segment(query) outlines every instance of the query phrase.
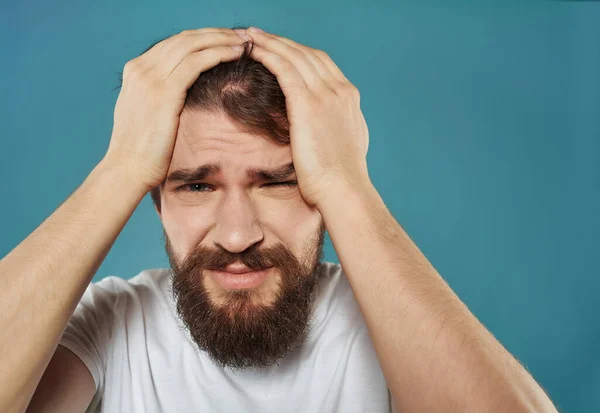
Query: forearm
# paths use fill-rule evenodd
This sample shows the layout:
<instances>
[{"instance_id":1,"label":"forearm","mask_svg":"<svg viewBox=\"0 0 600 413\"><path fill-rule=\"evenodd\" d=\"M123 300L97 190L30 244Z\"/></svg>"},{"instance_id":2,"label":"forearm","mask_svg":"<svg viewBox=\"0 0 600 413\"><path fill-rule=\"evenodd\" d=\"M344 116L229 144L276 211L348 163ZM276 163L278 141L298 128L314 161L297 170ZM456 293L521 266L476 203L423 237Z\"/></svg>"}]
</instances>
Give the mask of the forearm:
<instances>
[{"instance_id":1,"label":"forearm","mask_svg":"<svg viewBox=\"0 0 600 413\"><path fill-rule=\"evenodd\" d=\"M123 227L145 194L145 189L126 177L123 170L103 160L89 175L83 183L63 204L20 244L0 261L0 329L2 333L0 343L0 389L0 411L13 411L26 405L42 375L80 298Z\"/></svg>"},{"instance_id":2,"label":"forearm","mask_svg":"<svg viewBox=\"0 0 600 413\"><path fill-rule=\"evenodd\" d=\"M370 185L365 185L361 191L341 189L320 209L342 266L352 287L366 322L391 393L399 411L465 412L556 412L554 406L543 390L513 356L495 339L458 298L388 211L376 190Z\"/></svg>"}]
</instances>

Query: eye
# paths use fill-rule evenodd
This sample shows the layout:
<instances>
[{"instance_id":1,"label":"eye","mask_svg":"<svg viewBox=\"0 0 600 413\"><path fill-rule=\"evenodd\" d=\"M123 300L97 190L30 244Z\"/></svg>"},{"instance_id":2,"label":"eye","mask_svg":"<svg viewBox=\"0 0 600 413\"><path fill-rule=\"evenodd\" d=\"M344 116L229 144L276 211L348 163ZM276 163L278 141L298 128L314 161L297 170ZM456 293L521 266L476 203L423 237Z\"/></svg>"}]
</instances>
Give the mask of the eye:
<instances>
[{"instance_id":1,"label":"eye","mask_svg":"<svg viewBox=\"0 0 600 413\"><path fill-rule=\"evenodd\" d=\"M176 192L210 192L210 185L203 183L193 183L191 184L186 184L176 188ZM297 186L297 181L285 181L283 182L275 182L262 185L264 187L273 187L280 186L293 187Z\"/></svg>"},{"instance_id":2,"label":"eye","mask_svg":"<svg viewBox=\"0 0 600 413\"><path fill-rule=\"evenodd\" d=\"M288 186L290 187L297 186L297 181L287 181L283 182L278 182L266 184L262 185L267 187L274 186Z\"/></svg>"},{"instance_id":3,"label":"eye","mask_svg":"<svg viewBox=\"0 0 600 413\"><path fill-rule=\"evenodd\" d=\"M203 189L208 189L208 185L203 183L191 183L193 184L188 184L180 186L181 187L176 188L176 191L191 192L208 192Z\"/></svg>"}]
</instances>

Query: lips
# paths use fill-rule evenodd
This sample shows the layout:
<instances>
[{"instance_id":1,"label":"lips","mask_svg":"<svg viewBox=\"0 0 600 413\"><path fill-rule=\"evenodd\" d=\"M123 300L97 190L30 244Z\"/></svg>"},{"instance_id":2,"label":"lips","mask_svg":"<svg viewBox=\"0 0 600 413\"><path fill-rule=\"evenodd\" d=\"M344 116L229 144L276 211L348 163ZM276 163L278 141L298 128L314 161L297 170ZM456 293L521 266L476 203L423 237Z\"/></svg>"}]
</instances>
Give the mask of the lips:
<instances>
[{"instance_id":1,"label":"lips","mask_svg":"<svg viewBox=\"0 0 600 413\"><path fill-rule=\"evenodd\" d=\"M261 271L267 269L271 267L267 267L256 269L250 268L239 262L237 262L227 266L224 268L216 268L218 267L206 268L212 271L218 271L225 272L233 274L243 274L248 273L254 271Z\"/></svg>"},{"instance_id":2,"label":"lips","mask_svg":"<svg viewBox=\"0 0 600 413\"><path fill-rule=\"evenodd\" d=\"M227 272L233 274L244 274L253 271L252 269L242 265L229 265L222 271Z\"/></svg>"},{"instance_id":3,"label":"lips","mask_svg":"<svg viewBox=\"0 0 600 413\"><path fill-rule=\"evenodd\" d=\"M210 270L209 275L222 287L226 289L246 289L255 288L263 284L269 272L270 268L259 270L251 270L246 267L243 268L239 267L232 267L234 268L227 267L228 271L214 270Z\"/></svg>"}]
</instances>

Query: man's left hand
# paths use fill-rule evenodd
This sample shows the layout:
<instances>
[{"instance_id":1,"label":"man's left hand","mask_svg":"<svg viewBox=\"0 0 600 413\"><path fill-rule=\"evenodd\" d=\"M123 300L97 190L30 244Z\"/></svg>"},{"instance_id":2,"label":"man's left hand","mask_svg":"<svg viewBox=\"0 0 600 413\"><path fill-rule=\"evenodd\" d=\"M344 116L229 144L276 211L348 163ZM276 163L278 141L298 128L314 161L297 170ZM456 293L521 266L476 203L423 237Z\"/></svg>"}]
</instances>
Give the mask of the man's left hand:
<instances>
[{"instance_id":1,"label":"man's left hand","mask_svg":"<svg viewBox=\"0 0 600 413\"><path fill-rule=\"evenodd\" d=\"M368 128L360 107L360 98L358 89L350 83L333 61L324 51L311 48L274 34L254 32L251 27L246 33L252 37L253 47L251 57L262 64L275 75L286 99L287 114L290 125L290 141L293 161L301 195L308 204L318 207L339 189L354 189L358 186L370 184L367 168L366 157L369 141Z\"/></svg>"}]
</instances>

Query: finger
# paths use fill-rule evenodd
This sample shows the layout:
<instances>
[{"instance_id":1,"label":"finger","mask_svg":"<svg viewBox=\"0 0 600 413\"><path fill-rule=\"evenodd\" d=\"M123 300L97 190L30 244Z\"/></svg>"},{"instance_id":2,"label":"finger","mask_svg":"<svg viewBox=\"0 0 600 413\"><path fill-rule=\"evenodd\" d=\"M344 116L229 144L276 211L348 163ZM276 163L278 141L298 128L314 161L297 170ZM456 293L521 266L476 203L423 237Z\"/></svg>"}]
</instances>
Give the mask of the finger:
<instances>
[{"instance_id":1,"label":"finger","mask_svg":"<svg viewBox=\"0 0 600 413\"><path fill-rule=\"evenodd\" d=\"M273 74L275 75L281 88L284 93L289 92L306 95L310 92L306 84L304 79L300 74L296 66L282 56L253 43L250 57L259 62Z\"/></svg>"},{"instance_id":2,"label":"finger","mask_svg":"<svg viewBox=\"0 0 600 413\"><path fill-rule=\"evenodd\" d=\"M297 46L306 48L313 51L322 63L328 68L330 73L340 82L343 84L351 83L350 82L339 68L333 61L329 55L325 52L321 50L312 48L298 43L286 38L273 33L263 33L277 38L288 43L291 43ZM246 32L252 36L258 33L256 32Z\"/></svg>"},{"instance_id":3,"label":"finger","mask_svg":"<svg viewBox=\"0 0 600 413\"><path fill-rule=\"evenodd\" d=\"M195 32L199 34L204 33L224 33L231 32L231 29L221 28L205 28L201 29L184 31L174 35L168 36L156 42L149 47L139 56L138 60L142 61L149 60L155 61L156 55L163 51L166 45L168 45L174 41L176 36L186 32Z\"/></svg>"},{"instance_id":4,"label":"finger","mask_svg":"<svg viewBox=\"0 0 600 413\"><path fill-rule=\"evenodd\" d=\"M343 84L348 84L350 82L339 68L333 61L329 55L325 52L321 50L315 50L316 56L327 66L329 70L337 80Z\"/></svg>"},{"instance_id":5,"label":"finger","mask_svg":"<svg viewBox=\"0 0 600 413\"><path fill-rule=\"evenodd\" d=\"M241 52L233 49L227 46L218 46L189 54L183 60L172 72L166 81L168 88L174 88L174 90L185 91L189 89L202 73L223 62L233 61L239 58Z\"/></svg>"},{"instance_id":6,"label":"finger","mask_svg":"<svg viewBox=\"0 0 600 413\"><path fill-rule=\"evenodd\" d=\"M329 90L331 89L319 72L317 68L307 56L305 52L275 37L265 33L250 32L254 44L277 54L289 61L294 65L302 77L305 83L311 91L318 92L326 89Z\"/></svg>"},{"instance_id":7,"label":"finger","mask_svg":"<svg viewBox=\"0 0 600 413\"><path fill-rule=\"evenodd\" d=\"M154 70L161 79L166 79L185 58L192 53L218 46L240 46L244 43L243 39L233 32L206 32L199 34L191 32L183 32L173 37L172 41L164 45L163 50L159 51L153 61L149 63L151 70Z\"/></svg>"},{"instance_id":8,"label":"finger","mask_svg":"<svg viewBox=\"0 0 600 413\"><path fill-rule=\"evenodd\" d=\"M318 72L319 74L332 90L336 88L340 82L338 78L333 73L321 58L318 56L319 50L310 47L296 42L290 39L270 33L265 33L267 36L275 38L303 52L308 60L309 59ZM251 32L251 35L256 34Z\"/></svg>"}]
</instances>

